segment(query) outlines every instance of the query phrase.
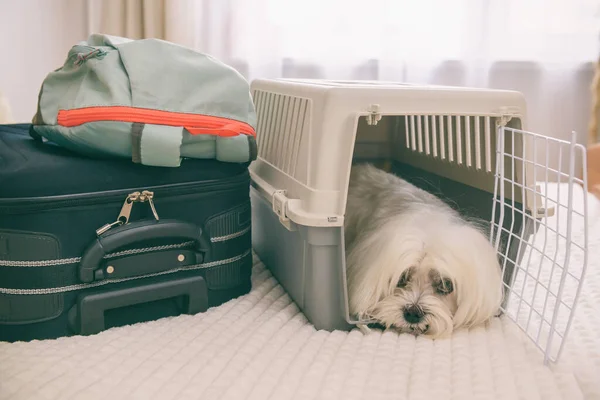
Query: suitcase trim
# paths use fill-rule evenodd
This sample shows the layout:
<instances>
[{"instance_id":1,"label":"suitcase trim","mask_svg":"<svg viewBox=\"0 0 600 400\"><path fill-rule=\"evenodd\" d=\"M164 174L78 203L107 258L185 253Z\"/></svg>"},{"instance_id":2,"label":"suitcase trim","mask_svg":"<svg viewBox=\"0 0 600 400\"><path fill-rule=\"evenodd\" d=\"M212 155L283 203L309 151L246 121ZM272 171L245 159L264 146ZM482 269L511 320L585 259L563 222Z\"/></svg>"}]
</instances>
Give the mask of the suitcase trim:
<instances>
[{"instance_id":1,"label":"suitcase trim","mask_svg":"<svg viewBox=\"0 0 600 400\"><path fill-rule=\"evenodd\" d=\"M0 267L46 267L64 265L76 264L81 261L81 257L73 257L70 258L50 260L32 261L24 261L0 260ZM176 244L156 246L143 248L137 248L126 250L124 250L108 254L104 259L107 259L129 255L142 254L147 252L160 251L183 248L194 243L194 241L188 241Z\"/></svg>"},{"instance_id":2,"label":"suitcase trim","mask_svg":"<svg viewBox=\"0 0 600 400\"><path fill-rule=\"evenodd\" d=\"M216 243L226 241L242 236L247 233L251 230L251 226L249 226L244 229L240 231L226 235L215 237L211 237L210 240L211 243ZM187 243L191 244L194 242L189 242Z\"/></svg>"},{"instance_id":3,"label":"suitcase trim","mask_svg":"<svg viewBox=\"0 0 600 400\"><path fill-rule=\"evenodd\" d=\"M0 288L0 294L19 295L33 295L54 294L86 289L105 285L130 281L140 279L171 274L178 272L210 268L227 264L239 261L252 254L252 250L250 249L240 254L230 258L210 262L175 268L167 271L162 271L157 273L132 277L117 279L107 279L90 283L78 284L55 288L35 289L18 289ZM182 242L179 247L184 245Z\"/></svg>"}]
</instances>

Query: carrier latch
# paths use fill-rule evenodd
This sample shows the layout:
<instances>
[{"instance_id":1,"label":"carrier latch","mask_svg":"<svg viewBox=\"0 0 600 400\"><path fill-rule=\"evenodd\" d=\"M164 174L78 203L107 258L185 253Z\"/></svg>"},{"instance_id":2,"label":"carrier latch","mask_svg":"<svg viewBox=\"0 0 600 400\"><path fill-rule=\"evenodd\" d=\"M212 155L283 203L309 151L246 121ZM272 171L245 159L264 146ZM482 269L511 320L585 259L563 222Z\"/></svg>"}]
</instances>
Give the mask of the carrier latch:
<instances>
[{"instance_id":1,"label":"carrier latch","mask_svg":"<svg viewBox=\"0 0 600 400\"><path fill-rule=\"evenodd\" d=\"M285 190L277 190L273 192L272 199L272 208L274 212L278 215L280 219L288 219L286 216L287 199Z\"/></svg>"},{"instance_id":2,"label":"carrier latch","mask_svg":"<svg viewBox=\"0 0 600 400\"><path fill-rule=\"evenodd\" d=\"M379 104L371 104L369 108L369 113L366 117L366 121L368 125L377 125L377 123L381 120L382 116L380 113Z\"/></svg>"},{"instance_id":3,"label":"carrier latch","mask_svg":"<svg viewBox=\"0 0 600 400\"><path fill-rule=\"evenodd\" d=\"M287 198L285 190L274 190L272 197L272 208L274 212L278 215L280 223L289 230L292 230L292 221L288 218L287 213L288 198Z\"/></svg>"},{"instance_id":4,"label":"carrier latch","mask_svg":"<svg viewBox=\"0 0 600 400\"><path fill-rule=\"evenodd\" d=\"M507 125L513 117L513 116L508 114L504 114L497 118L496 121L496 126L499 127L503 127L507 126Z\"/></svg>"},{"instance_id":5,"label":"carrier latch","mask_svg":"<svg viewBox=\"0 0 600 400\"><path fill-rule=\"evenodd\" d=\"M499 111L501 115L500 116L500 117L496 119L496 127L506 127L511 120L519 114L519 108L513 107L501 107Z\"/></svg>"}]
</instances>

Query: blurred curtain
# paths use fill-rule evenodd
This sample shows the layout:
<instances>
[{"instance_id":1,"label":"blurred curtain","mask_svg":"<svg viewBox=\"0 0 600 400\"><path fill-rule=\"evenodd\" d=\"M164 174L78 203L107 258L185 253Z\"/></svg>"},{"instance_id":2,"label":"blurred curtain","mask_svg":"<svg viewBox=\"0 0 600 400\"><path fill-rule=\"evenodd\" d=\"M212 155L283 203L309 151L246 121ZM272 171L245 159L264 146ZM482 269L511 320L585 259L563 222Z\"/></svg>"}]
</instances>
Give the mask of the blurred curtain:
<instances>
[{"instance_id":1,"label":"blurred curtain","mask_svg":"<svg viewBox=\"0 0 600 400\"><path fill-rule=\"evenodd\" d=\"M228 40L230 33L229 29L232 15L230 6L234 6L227 0L87 0L87 19L88 33L102 33L138 39L145 38L157 38L166 40L203 51L221 59L230 59L223 41Z\"/></svg>"},{"instance_id":2,"label":"blurred curtain","mask_svg":"<svg viewBox=\"0 0 600 400\"><path fill-rule=\"evenodd\" d=\"M235 67L250 80L259 77L280 77L389 80L429 84L460 85L518 90L524 93L528 106L527 129L548 135L568 139L572 130L578 131L580 143L586 143L591 105L591 84L599 48L600 20L600 0L369 0L142 0L89 0L90 30L137 37L158 37L181 43L211 54Z\"/></svg>"},{"instance_id":3,"label":"blurred curtain","mask_svg":"<svg viewBox=\"0 0 600 400\"><path fill-rule=\"evenodd\" d=\"M1 91L0 92L0 124L4 124L13 123L14 121L12 115L11 108L6 97L5 97Z\"/></svg>"},{"instance_id":4,"label":"blurred curtain","mask_svg":"<svg viewBox=\"0 0 600 400\"><path fill-rule=\"evenodd\" d=\"M591 88L592 94L592 103L589 128L588 139L588 145L599 144L600 140L600 55L595 67L595 75L592 84Z\"/></svg>"},{"instance_id":5,"label":"blurred curtain","mask_svg":"<svg viewBox=\"0 0 600 400\"><path fill-rule=\"evenodd\" d=\"M179 43L191 47L196 47L196 40L194 27L198 20L198 15L193 0L178 0L174 1L162 0L87 0L87 11L88 33L102 33L136 39L149 38L157 38Z\"/></svg>"}]
</instances>

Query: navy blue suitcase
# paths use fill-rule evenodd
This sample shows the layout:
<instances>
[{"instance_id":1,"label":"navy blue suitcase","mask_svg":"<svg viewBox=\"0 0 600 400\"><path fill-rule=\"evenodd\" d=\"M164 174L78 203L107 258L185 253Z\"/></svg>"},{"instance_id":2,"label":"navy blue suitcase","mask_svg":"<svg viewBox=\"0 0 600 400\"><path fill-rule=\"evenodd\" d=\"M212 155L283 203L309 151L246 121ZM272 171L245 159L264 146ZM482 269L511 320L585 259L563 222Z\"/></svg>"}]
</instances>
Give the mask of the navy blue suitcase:
<instances>
[{"instance_id":1,"label":"navy blue suitcase","mask_svg":"<svg viewBox=\"0 0 600 400\"><path fill-rule=\"evenodd\" d=\"M0 341L11 341L53 338L77 334L93 334L111 327L186 313L195 314L249 292L252 261L248 164L223 163L213 160L184 160L179 168L161 168L144 166L120 159L99 159L80 156L50 143L33 140L28 133L30 125L0 125Z\"/></svg>"}]
</instances>

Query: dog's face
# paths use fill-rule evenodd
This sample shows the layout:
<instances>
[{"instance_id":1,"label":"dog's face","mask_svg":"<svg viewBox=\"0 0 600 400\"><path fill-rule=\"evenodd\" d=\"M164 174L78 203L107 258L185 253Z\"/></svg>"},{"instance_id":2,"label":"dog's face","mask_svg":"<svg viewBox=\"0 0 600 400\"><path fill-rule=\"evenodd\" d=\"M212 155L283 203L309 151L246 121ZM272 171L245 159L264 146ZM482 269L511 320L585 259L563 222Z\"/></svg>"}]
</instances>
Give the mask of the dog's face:
<instances>
[{"instance_id":1,"label":"dog's face","mask_svg":"<svg viewBox=\"0 0 600 400\"><path fill-rule=\"evenodd\" d=\"M370 311L371 317L379 321L388 328L396 329L401 332L434 337L443 337L452 332L454 315L457 309L456 284L451 277L441 272L432 265L421 264L407 269L402 273L391 295L386 296Z\"/></svg>"},{"instance_id":2,"label":"dog's face","mask_svg":"<svg viewBox=\"0 0 600 400\"><path fill-rule=\"evenodd\" d=\"M374 242L384 243L377 253L371 250L377 246L371 243L362 254L360 268L355 269L350 288L352 308L360 318L374 321L386 327L400 332L437 338L448 337L455 329L480 325L497 314L502 297L502 285L499 266L494 249L482 234L467 225L448 229L440 229L440 241L431 236L427 245L418 239L406 239L392 245L389 239L391 232L381 231L370 237Z\"/></svg>"}]
</instances>

